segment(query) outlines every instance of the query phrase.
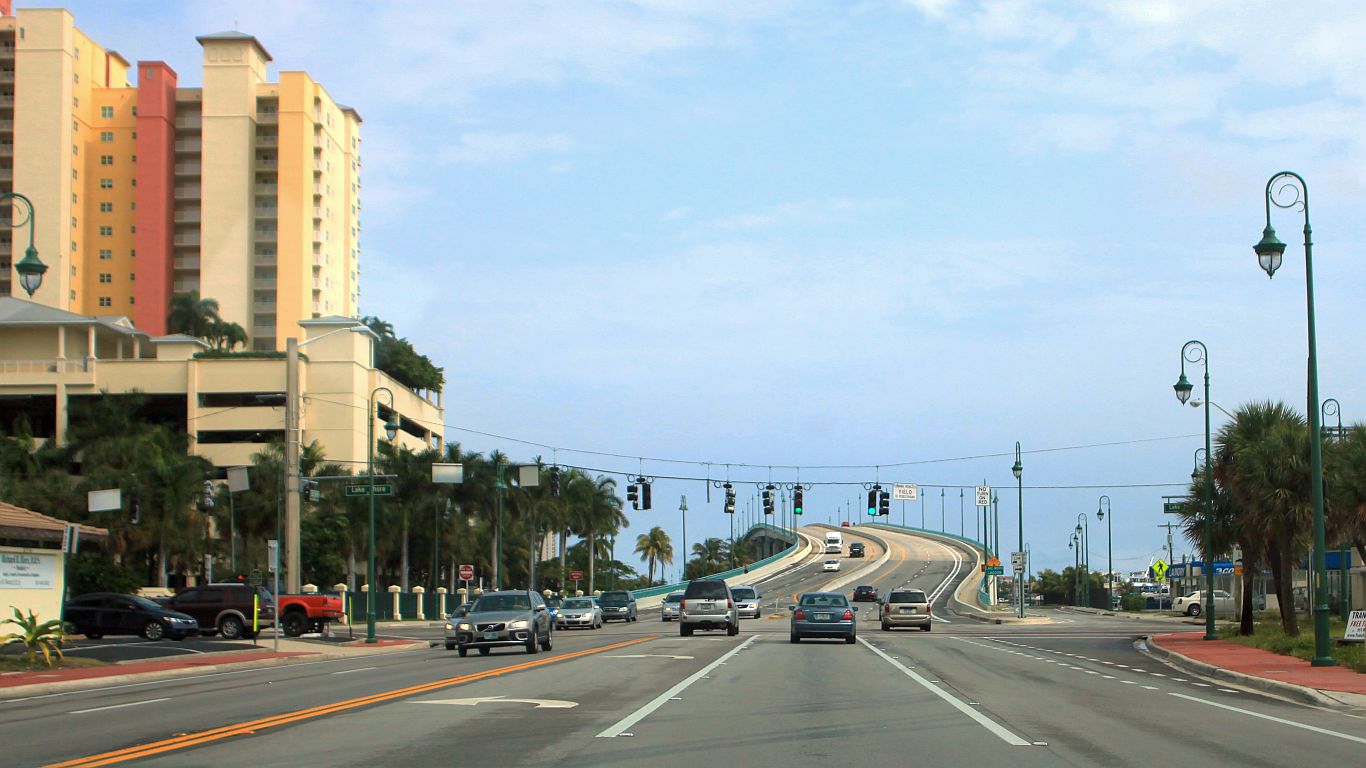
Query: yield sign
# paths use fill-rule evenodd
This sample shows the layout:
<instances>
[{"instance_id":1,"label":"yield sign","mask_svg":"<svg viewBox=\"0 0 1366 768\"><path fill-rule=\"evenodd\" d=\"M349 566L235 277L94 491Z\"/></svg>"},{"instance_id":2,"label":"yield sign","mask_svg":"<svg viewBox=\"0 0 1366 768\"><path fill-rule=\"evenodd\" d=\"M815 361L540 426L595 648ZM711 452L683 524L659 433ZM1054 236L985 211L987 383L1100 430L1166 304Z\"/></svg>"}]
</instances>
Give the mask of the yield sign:
<instances>
[{"instance_id":1,"label":"yield sign","mask_svg":"<svg viewBox=\"0 0 1366 768\"><path fill-rule=\"evenodd\" d=\"M564 709L578 707L577 702L559 700L506 698L499 696L491 696L489 697L482 697L436 700L415 701L409 703L422 704L437 704L467 706L476 706L483 703L509 703L532 704L538 709L543 708L555 708Z\"/></svg>"}]
</instances>

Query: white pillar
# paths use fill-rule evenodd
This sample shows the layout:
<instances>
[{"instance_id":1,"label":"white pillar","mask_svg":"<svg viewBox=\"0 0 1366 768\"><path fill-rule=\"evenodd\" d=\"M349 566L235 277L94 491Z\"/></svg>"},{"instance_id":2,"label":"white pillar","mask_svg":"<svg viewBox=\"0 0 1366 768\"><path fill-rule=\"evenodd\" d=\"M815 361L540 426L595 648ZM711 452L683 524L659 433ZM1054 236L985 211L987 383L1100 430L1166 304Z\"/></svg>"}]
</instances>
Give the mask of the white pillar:
<instances>
[{"instance_id":1,"label":"white pillar","mask_svg":"<svg viewBox=\"0 0 1366 768\"><path fill-rule=\"evenodd\" d=\"M445 617L449 615L447 608L447 599L448 593L446 587L438 587L436 591L438 595L438 609L441 617Z\"/></svg>"},{"instance_id":2,"label":"white pillar","mask_svg":"<svg viewBox=\"0 0 1366 768\"><path fill-rule=\"evenodd\" d=\"M347 600L347 585L344 583L333 584L333 589L340 595L343 607L343 622L350 625L350 612Z\"/></svg>"},{"instance_id":3,"label":"white pillar","mask_svg":"<svg viewBox=\"0 0 1366 768\"><path fill-rule=\"evenodd\" d=\"M416 596L416 618L419 620L425 620L425 611L424 602L425 590L421 585L413 587L412 593Z\"/></svg>"},{"instance_id":4,"label":"white pillar","mask_svg":"<svg viewBox=\"0 0 1366 768\"><path fill-rule=\"evenodd\" d=\"M388 589L391 595L392 603L392 613L394 621L402 621L402 616L400 606L400 594L401 588L397 585L391 585Z\"/></svg>"}]
</instances>

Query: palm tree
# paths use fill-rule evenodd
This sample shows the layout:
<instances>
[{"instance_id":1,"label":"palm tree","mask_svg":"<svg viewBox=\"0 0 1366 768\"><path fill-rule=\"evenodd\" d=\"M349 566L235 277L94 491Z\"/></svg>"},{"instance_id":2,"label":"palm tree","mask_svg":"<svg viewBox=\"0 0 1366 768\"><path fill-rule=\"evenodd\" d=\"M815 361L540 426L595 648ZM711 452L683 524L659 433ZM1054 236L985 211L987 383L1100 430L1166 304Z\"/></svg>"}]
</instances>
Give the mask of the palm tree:
<instances>
[{"instance_id":1,"label":"palm tree","mask_svg":"<svg viewBox=\"0 0 1366 768\"><path fill-rule=\"evenodd\" d=\"M244 345L248 339L246 332L241 325L234 322L229 322L214 318L207 326L203 338L211 344L217 350L231 351L239 345Z\"/></svg>"},{"instance_id":2,"label":"palm tree","mask_svg":"<svg viewBox=\"0 0 1366 768\"><path fill-rule=\"evenodd\" d=\"M616 484L615 479L600 475L596 481L592 482L586 493L586 504L578 510L576 517L577 532L589 542L589 561L588 586L590 594L595 589L596 561L603 543L602 538L615 535L621 528L630 525L622 510L622 500L615 494Z\"/></svg>"},{"instance_id":3,"label":"palm tree","mask_svg":"<svg viewBox=\"0 0 1366 768\"><path fill-rule=\"evenodd\" d=\"M201 298L197 289L183 293L177 293L172 296L167 319L168 333L181 333L205 339L214 321L220 321L218 301L210 298Z\"/></svg>"},{"instance_id":4,"label":"palm tree","mask_svg":"<svg viewBox=\"0 0 1366 768\"><path fill-rule=\"evenodd\" d=\"M659 562L662 566L671 564L673 560L673 547L669 536L660 526L655 526L647 533L638 536L634 552L641 556L642 561L648 561L647 581L650 585L654 583L653 574L655 563Z\"/></svg>"}]
</instances>

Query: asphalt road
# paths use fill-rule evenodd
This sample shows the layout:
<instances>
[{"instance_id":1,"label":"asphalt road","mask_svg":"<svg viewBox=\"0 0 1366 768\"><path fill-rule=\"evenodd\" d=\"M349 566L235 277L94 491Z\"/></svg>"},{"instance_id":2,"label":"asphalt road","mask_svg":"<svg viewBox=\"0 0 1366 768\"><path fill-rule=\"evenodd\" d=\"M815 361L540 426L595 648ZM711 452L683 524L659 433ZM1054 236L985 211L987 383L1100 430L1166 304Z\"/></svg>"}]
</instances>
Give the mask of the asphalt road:
<instances>
[{"instance_id":1,"label":"asphalt road","mask_svg":"<svg viewBox=\"0 0 1366 768\"><path fill-rule=\"evenodd\" d=\"M1057 765L1233 764L1259 766L1358 764L1366 746L1366 720L1200 680L1155 661L1135 649L1135 636L1174 624L1079 614L1057 614L1048 625L991 625L958 616L937 601L934 632L880 632L873 612L860 610L859 643L787 641L786 602L795 591L818 588L865 567L844 589L867 583L884 590L907 583L945 595L964 570L946 546L895 533L845 531L869 543L869 557L832 575L810 562L757 585L776 612L744 623L738 638L707 632L687 638L649 612L638 623L556 634L554 652L531 655L507 651L461 659L442 648L215 675L0 702L0 736L6 765L130 763L140 765L433 765L884 765L898 763ZM887 542L891 557L879 567L883 548L869 536Z\"/></svg>"}]
</instances>

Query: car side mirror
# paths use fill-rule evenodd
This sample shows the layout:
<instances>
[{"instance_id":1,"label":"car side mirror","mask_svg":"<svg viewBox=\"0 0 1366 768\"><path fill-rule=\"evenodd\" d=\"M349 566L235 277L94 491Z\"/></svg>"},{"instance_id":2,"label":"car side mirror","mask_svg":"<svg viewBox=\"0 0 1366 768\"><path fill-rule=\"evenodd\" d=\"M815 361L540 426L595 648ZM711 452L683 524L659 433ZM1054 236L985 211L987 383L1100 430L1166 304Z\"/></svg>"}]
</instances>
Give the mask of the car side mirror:
<instances>
[{"instance_id":1,"label":"car side mirror","mask_svg":"<svg viewBox=\"0 0 1366 768\"><path fill-rule=\"evenodd\" d=\"M788 607L788 611L791 612L795 612L796 608L796 604L789 604Z\"/></svg>"},{"instance_id":2,"label":"car side mirror","mask_svg":"<svg viewBox=\"0 0 1366 768\"><path fill-rule=\"evenodd\" d=\"M547 610L548 610L546 606L542 605L539 605L535 607L535 611L538 612L543 612Z\"/></svg>"}]
</instances>

